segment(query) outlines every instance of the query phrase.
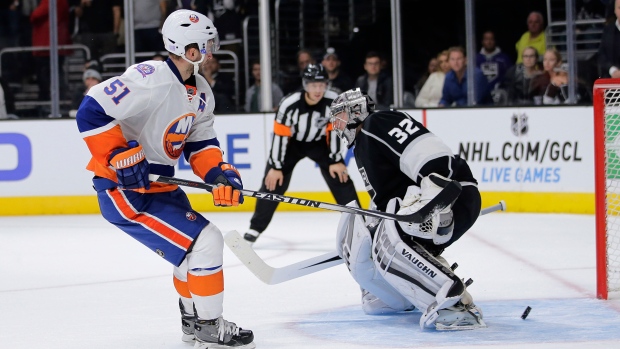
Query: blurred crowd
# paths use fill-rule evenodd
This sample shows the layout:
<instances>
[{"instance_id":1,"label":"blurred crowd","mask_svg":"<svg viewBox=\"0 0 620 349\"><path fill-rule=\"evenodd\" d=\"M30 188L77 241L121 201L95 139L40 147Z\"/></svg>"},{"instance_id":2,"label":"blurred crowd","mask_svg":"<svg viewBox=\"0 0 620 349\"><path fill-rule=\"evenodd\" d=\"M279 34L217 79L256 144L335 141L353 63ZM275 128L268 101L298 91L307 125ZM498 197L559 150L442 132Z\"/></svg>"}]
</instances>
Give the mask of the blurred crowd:
<instances>
[{"instance_id":1,"label":"blurred crowd","mask_svg":"<svg viewBox=\"0 0 620 349\"><path fill-rule=\"evenodd\" d=\"M540 105L570 103L587 104L592 103L591 82L577 77L575 100L570 100L568 65L558 50L547 43L544 15L533 10L525 19L528 28L514 45L517 56L516 61L497 45L495 32L487 29L477 41L479 48L475 58L473 99L476 105ZM75 110L90 86L108 78L101 62L113 54L123 54L125 46L124 0L57 0L58 45L82 45L59 49L60 94L63 110ZM256 1L226 0L133 0L135 52L146 53L136 60L166 59L161 37L161 25L168 14L177 9L192 9L210 17L218 30L223 49L243 57L242 28L243 18L256 11ZM0 118L31 116L45 117L49 113L50 97L50 56L47 50L34 50L18 55L3 55L0 68ZM468 105L468 75L466 51L462 46L447 47L429 60L425 71L419 72L403 94L404 108L424 108L462 106ZM380 109L392 108L394 95L391 70L385 53L370 50L365 54L362 76L348 76L346 72L362 70L344 69L340 53L332 47L318 50L298 48L297 65L300 72L310 63L323 65L330 76L330 88L338 93L357 86L368 93ZM239 67L236 77L232 69L221 69L227 62L224 56L217 55L202 65L201 73L212 86L216 99L216 113L261 112L260 60L249 56L249 67ZM49 46L49 0L1 0L0 5L0 50L20 47ZM598 50L598 69L601 77L620 77L620 23L620 0L597 0L605 4L606 24ZM301 78L294 77L270 85L274 110L283 96L301 89ZM91 57L78 67L77 81L70 80L67 61L83 48L88 48ZM247 69L250 78L247 87L243 82L242 74ZM16 108L16 101L26 101L30 108Z\"/></svg>"}]
</instances>

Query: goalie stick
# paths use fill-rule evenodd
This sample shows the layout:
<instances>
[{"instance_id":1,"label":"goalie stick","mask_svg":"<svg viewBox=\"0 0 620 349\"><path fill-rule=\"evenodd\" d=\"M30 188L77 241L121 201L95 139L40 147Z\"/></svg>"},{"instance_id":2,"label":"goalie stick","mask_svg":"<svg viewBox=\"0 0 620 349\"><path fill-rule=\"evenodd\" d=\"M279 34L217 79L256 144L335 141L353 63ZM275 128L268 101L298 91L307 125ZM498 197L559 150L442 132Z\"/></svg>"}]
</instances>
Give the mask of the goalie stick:
<instances>
[{"instance_id":1,"label":"goalie stick","mask_svg":"<svg viewBox=\"0 0 620 349\"><path fill-rule=\"evenodd\" d=\"M265 193L244 189L239 190L242 195L259 199L293 204L355 214L385 219L397 220L405 222L420 223L425 221L433 215L442 210L456 200L461 191L461 185L456 181L450 181L439 194L417 212L407 215L400 215L348 206L317 201L286 196L277 194ZM171 184L204 189L210 192L216 185L177 178L150 174L149 180L155 182Z\"/></svg>"},{"instance_id":2,"label":"goalie stick","mask_svg":"<svg viewBox=\"0 0 620 349\"><path fill-rule=\"evenodd\" d=\"M254 251L249 243L247 243L237 231L231 231L226 234L224 239L226 243L231 250L244 265L259 279L263 282L269 285L273 285L287 281L341 264L344 262L338 255L336 251L332 251L319 256L313 257L287 266L274 268L270 266ZM497 204L481 210L480 216L500 210L505 211L507 206L503 200Z\"/></svg>"}]
</instances>

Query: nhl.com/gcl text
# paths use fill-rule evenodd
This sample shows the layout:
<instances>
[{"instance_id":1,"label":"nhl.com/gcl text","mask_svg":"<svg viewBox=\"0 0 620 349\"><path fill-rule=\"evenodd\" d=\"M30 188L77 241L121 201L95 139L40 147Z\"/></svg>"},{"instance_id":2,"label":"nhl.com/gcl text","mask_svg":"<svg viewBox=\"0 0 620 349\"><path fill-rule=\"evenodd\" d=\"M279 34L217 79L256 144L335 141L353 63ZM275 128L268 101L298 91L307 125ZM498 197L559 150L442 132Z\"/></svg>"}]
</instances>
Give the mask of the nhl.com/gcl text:
<instances>
[{"instance_id":1,"label":"nhl.com/gcl text","mask_svg":"<svg viewBox=\"0 0 620 349\"><path fill-rule=\"evenodd\" d=\"M506 142L496 146L491 142L459 142L459 156L471 163L479 163L483 166L477 177L481 182L526 183L557 183L561 181L562 164L573 163L578 163L582 162L582 156L579 152L579 141L562 141L547 139L540 141L526 141ZM500 165L505 162L505 166Z\"/></svg>"}]
</instances>

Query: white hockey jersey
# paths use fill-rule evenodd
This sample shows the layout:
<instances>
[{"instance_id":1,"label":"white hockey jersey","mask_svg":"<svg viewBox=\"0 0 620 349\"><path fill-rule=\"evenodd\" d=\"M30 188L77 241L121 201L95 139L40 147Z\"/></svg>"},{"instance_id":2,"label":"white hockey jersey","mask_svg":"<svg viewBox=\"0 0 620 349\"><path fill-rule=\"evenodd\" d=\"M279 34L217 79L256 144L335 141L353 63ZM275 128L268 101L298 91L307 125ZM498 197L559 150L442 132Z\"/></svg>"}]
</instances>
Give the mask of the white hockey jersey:
<instances>
[{"instance_id":1,"label":"white hockey jersey","mask_svg":"<svg viewBox=\"0 0 620 349\"><path fill-rule=\"evenodd\" d=\"M79 130L93 156L87 168L99 176L116 181L115 171L108 163L110 153L115 149L127 147L127 141L136 140L143 146L147 161L151 164L151 172L171 176L180 156L184 154L194 171L200 178L204 178L208 170L222 161L222 153L213 127L214 121L214 98L210 87L202 76L193 76L183 83L180 73L170 59L164 62L148 61L131 66L120 76L111 78L91 88L81 104L76 117ZM154 185L152 191L172 190L177 186Z\"/></svg>"}]
</instances>

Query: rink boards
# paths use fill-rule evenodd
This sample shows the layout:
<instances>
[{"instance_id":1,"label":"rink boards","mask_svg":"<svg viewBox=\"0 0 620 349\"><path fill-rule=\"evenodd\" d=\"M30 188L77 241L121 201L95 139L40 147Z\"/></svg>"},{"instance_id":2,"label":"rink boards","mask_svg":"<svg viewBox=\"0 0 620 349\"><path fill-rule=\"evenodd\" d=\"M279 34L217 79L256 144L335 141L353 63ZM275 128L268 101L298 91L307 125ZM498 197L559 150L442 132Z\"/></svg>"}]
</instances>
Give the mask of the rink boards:
<instances>
[{"instance_id":1,"label":"rink boards","mask_svg":"<svg viewBox=\"0 0 620 349\"><path fill-rule=\"evenodd\" d=\"M505 199L511 212L545 212L594 213L594 159L592 107L540 107L535 108L481 108L412 110L406 111L444 140L453 150L468 161L474 175L478 179L484 207ZM90 157L73 119L56 120L21 120L0 122L0 215L96 213L98 208L91 180L92 174L84 169ZM264 173L273 127L273 113L216 116L215 127L224 153L224 160L233 164L239 169L246 188L258 191ZM297 165L287 195L316 200L334 202L316 164L306 159ZM212 206L210 195L195 189L188 189L190 200L198 211L222 210ZM349 170L364 206L369 200L351 152L347 152L346 159ZM197 180L186 161L182 157L177 168L177 177ZM247 200L246 204L231 210L250 211L254 209L254 200ZM300 206L281 204L279 210L314 210Z\"/></svg>"}]
</instances>

